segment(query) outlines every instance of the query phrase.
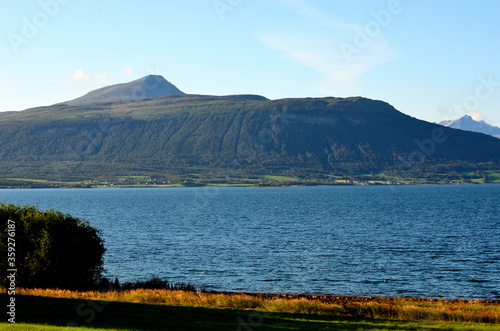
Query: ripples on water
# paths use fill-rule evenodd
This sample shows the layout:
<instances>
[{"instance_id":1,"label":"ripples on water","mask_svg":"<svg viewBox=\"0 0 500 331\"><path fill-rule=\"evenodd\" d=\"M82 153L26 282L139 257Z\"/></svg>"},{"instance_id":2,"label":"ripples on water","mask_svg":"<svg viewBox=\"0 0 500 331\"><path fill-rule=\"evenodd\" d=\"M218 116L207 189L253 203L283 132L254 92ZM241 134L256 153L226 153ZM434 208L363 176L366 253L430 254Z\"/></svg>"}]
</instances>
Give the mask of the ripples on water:
<instances>
[{"instance_id":1,"label":"ripples on water","mask_svg":"<svg viewBox=\"0 0 500 331\"><path fill-rule=\"evenodd\" d=\"M323 293L343 295L399 296L500 299L500 206L500 186L480 185L475 186L329 187L251 188L188 188L40 190L0 190L0 201L37 204L42 209L54 208L88 220L102 229L106 247L105 265L108 276L125 281L144 279L154 275L176 282L190 282L201 288L216 290L306 293Z\"/></svg>"}]
</instances>

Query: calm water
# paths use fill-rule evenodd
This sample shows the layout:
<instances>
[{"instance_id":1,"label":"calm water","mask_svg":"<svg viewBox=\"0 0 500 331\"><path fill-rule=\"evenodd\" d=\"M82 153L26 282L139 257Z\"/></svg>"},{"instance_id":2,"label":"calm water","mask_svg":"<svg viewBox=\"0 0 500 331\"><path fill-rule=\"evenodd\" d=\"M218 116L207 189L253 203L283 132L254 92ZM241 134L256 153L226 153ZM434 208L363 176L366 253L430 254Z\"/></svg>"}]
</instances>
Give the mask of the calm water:
<instances>
[{"instance_id":1,"label":"calm water","mask_svg":"<svg viewBox=\"0 0 500 331\"><path fill-rule=\"evenodd\" d=\"M79 189L0 190L0 201L36 204L42 209L54 208L88 220L102 229L107 249L105 260L107 275L125 281L144 279L154 275L176 282L190 282L201 288L218 290L305 293L323 293L343 295L406 296L460 298L500 299L500 185L475 186L331 187L251 188Z\"/></svg>"}]
</instances>

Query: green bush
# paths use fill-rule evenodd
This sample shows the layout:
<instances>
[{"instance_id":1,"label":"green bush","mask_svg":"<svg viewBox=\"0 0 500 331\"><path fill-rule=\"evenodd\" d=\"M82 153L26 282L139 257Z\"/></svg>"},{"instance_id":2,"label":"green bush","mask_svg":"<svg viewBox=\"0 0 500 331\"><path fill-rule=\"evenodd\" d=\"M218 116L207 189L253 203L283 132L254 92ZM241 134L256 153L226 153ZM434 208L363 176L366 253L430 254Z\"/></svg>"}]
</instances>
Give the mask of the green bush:
<instances>
[{"instance_id":1,"label":"green bush","mask_svg":"<svg viewBox=\"0 0 500 331\"><path fill-rule=\"evenodd\" d=\"M100 230L90 226L88 222L54 210L40 211L36 206L26 205L21 207L10 204L0 203L0 228L2 235L0 246L0 284L6 288L10 282L8 269L12 269L11 261L7 259L15 252L15 269L17 269L15 281L16 287L38 288L88 289L94 287L102 279L103 266L104 242ZM13 241L15 245L14 250L12 245Z\"/></svg>"}]
</instances>

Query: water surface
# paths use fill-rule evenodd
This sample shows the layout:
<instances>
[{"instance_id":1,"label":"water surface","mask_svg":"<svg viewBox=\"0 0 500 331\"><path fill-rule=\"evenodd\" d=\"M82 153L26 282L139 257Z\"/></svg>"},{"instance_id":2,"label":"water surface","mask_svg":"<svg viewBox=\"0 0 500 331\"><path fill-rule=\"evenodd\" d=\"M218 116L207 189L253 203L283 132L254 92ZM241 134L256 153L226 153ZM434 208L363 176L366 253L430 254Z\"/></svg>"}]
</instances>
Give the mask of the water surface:
<instances>
[{"instance_id":1,"label":"water surface","mask_svg":"<svg viewBox=\"0 0 500 331\"><path fill-rule=\"evenodd\" d=\"M253 188L141 188L119 189L46 189L0 190L0 201L36 204L42 209L54 208L89 220L91 224L102 229L106 247L105 266L108 276L125 281L144 279L154 275L176 282L190 282L201 288L214 290L307 293L324 293L340 295L403 296L459 298L500 299L500 186L490 185L469 186L402 186Z\"/></svg>"}]
</instances>

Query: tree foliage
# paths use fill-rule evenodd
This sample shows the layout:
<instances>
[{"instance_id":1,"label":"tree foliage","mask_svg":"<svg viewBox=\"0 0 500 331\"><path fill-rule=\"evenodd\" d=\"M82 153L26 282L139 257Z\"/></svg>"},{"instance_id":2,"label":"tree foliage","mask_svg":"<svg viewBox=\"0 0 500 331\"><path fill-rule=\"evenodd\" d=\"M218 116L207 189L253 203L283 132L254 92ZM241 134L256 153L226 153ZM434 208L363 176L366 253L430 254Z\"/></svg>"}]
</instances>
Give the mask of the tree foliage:
<instances>
[{"instance_id":1,"label":"tree foliage","mask_svg":"<svg viewBox=\"0 0 500 331\"><path fill-rule=\"evenodd\" d=\"M15 250L16 286L30 288L51 288L82 289L91 288L99 282L102 276L103 268L104 240L100 237L101 231L91 226L88 222L54 210L40 211L37 207L29 205L21 206L10 204L0 203L0 225L2 236L0 244L0 272L3 286L7 285L7 269L12 269L12 265L8 265L8 238L13 238L15 242Z\"/></svg>"}]
</instances>

